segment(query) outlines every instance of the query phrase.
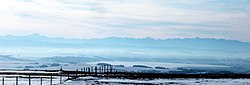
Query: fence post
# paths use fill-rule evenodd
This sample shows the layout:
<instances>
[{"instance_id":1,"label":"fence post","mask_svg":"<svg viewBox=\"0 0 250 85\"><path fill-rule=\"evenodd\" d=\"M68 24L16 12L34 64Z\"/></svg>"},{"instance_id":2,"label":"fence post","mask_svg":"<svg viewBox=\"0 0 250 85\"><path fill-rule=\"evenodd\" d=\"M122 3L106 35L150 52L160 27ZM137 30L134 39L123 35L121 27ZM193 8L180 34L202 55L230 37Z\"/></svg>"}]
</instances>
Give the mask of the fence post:
<instances>
[{"instance_id":1,"label":"fence post","mask_svg":"<svg viewBox=\"0 0 250 85\"><path fill-rule=\"evenodd\" d=\"M4 85L4 77L3 75L2 81L2 85Z\"/></svg>"},{"instance_id":2,"label":"fence post","mask_svg":"<svg viewBox=\"0 0 250 85\"><path fill-rule=\"evenodd\" d=\"M16 77L16 85L18 85L18 77Z\"/></svg>"},{"instance_id":3,"label":"fence post","mask_svg":"<svg viewBox=\"0 0 250 85\"><path fill-rule=\"evenodd\" d=\"M43 82L42 78L42 76L40 80L40 85L42 85L42 80Z\"/></svg>"},{"instance_id":4,"label":"fence post","mask_svg":"<svg viewBox=\"0 0 250 85\"><path fill-rule=\"evenodd\" d=\"M76 69L76 70L75 74L76 73L75 75L77 78L78 74L78 69Z\"/></svg>"},{"instance_id":5,"label":"fence post","mask_svg":"<svg viewBox=\"0 0 250 85\"><path fill-rule=\"evenodd\" d=\"M97 67L95 67L95 76L97 76Z\"/></svg>"},{"instance_id":6,"label":"fence post","mask_svg":"<svg viewBox=\"0 0 250 85\"><path fill-rule=\"evenodd\" d=\"M31 79L29 74L29 85L31 85Z\"/></svg>"},{"instance_id":7,"label":"fence post","mask_svg":"<svg viewBox=\"0 0 250 85\"><path fill-rule=\"evenodd\" d=\"M62 76L60 74L60 84L62 84Z\"/></svg>"},{"instance_id":8,"label":"fence post","mask_svg":"<svg viewBox=\"0 0 250 85\"><path fill-rule=\"evenodd\" d=\"M52 74L50 80L50 85L52 85Z\"/></svg>"},{"instance_id":9,"label":"fence post","mask_svg":"<svg viewBox=\"0 0 250 85\"><path fill-rule=\"evenodd\" d=\"M88 75L90 75L90 68L88 66Z\"/></svg>"}]
</instances>

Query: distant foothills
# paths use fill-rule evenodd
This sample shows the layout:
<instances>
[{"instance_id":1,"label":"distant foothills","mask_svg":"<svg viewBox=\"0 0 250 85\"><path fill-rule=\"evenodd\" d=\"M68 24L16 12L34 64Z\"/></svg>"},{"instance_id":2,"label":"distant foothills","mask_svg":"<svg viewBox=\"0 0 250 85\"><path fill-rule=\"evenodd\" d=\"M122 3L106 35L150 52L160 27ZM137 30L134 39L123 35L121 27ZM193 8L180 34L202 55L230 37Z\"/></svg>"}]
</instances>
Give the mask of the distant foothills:
<instances>
[{"instance_id":1,"label":"distant foothills","mask_svg":"<svg viewBox=\"0 0 250 85\"><path fill-rule=\"evenodd\" d=\"M40 36L38 33L33 35L23 36L14 36L10 35L6 36L0 36L0 53L1 57L7 60L12 59L21 61L26 56L30 56L34 58L39 58L38 60L42 61L61 62L73 62L77 63L82 62L108 61L135 61L152 62L175 63L202 64L217 65L223 65L233 67L233 68L250 70L250 43L246 42L242 42L235 40L218 39L210 38L188 38L178 39L180 38L172 39L164 39L142 38L128 38L112 37L100 39L76 39L54 38L44 36Z\"/></svg>"},{"instance_id":2,"label":"distant foothills","mask_svg":"<svg viewBox=\"0 0 250 85\"><path fill-rule=\"evenodd\" d=\"M148 37L144 38L135 38L113 37L103 38L83 39L69 39L57 37L52 37L42 36L38 34L32 34L34 35L20 36L7 35L5 36L0 36L0 46L5 46L10 47L8 46L19 47L23 46L46 47L46 46L53 47L99 47L97 46L106 47L121 47L126 46L133 48L141 47L145 48L152 47L152 48L156 47L160 48L171 47L178 47L185 48L183 47L200 48L215 48L220 49L231 48L250 49L249 46L250 42L243 42L235 40L218 39L214 38L198 38L200 37L192 38L182 38L162 39L156 39ZM221 47L226 47L224 48Z\"/></svg>"}]
</instances>

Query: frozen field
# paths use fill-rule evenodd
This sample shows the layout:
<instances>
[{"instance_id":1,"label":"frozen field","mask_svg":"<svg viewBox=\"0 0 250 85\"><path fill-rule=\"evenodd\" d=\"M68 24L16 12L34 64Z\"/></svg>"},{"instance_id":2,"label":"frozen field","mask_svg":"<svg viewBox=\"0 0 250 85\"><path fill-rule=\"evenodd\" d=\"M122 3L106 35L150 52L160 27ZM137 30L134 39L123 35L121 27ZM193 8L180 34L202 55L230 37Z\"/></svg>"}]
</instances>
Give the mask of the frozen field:
<instances>
[{"instance_id":1,"label":"frozen field","mask_svg":"<svg viewBox=\"0 0 250 85\"><path fill-rule=\"evenodd\" d=\"M139 80L121 79L113 79L115 78L108 79L104 79L93 77L83 77L72 80L69 80L64 82L67 78L68 77L64 77L62 78L63 82L60 84L60 78L58 77L53 77L53 82L52 80L53 85L93 85L127 85L142 84L146 84L165 85L204 85L250 85L250 79L196 79L192 78L188 79L183 78L169 79L157 79L149 80L145 79ZM8 78L4 78L5 82L4 82L5 84L3 85L15 85L16 81L16 78L14 77L9 76ZM32 78L31 81L31 85L40 85L41 83L41 78ZM18 84L21 85L28 85L28 78L19 78ZM50 85L50 77L48 76L47 78L43 78L43 80L42 84L45 85ZM1 80L0 84L2 85L2 77L0 80Z\"/></svg>"},{"instance_id":2,"label":"frozen field","mask_svg":"<svg viewBox=\"0 0 250 85\"><path fill-rule=\"evenodd\" d=\"M98 85L126 85L143 84L148 84L165 85L198 85L250 85L250 79L164 79L146 80L138 80L120 79L106 79L90 78L92 79L84 78L79 78L79 79L71 81L68 81L59 85L93 85L91 84Z\"/></svg>"},{"instance_id":3,"label":"frozen field","mask_svg":"<svg viewBox=\"0 0 250 85\"><path fill-rule=\"evenodd\" d=\"M60 83L60 77L54 76L53 76L52 80L52 84L55 85L127 85L142 84L167 85L250 85L250 79L210 79L202 78L198 79L192 78L184 79L186 78L163 79L155 79L151 80L145 79L136 80L126 79L119 79L111 78L107 79L92 77L82 77L75 79L71 80L67 80L66 81L67 77L62 77L62 83ZM132 71L143 70L152 70L150 69L158 70L166 72L171 71L177 71L176 67L184 67L182 66L192 67L196 66L212 68L228 68L227 66L211 65L184 64L166 63L160 63L140 62L133 63L129 62L88 62L90 63L74 64L68 64L60 63L63 68L67 70L73 70L85 67L92 66L96 66L96 63L111 63L115 65L123 65L126 67L113 67L120 70ZM20 66L26 67L24 66L33 66L35 67L30 69L60 69L60 66L52 66L45 68L37 68L37 66L42 65L45 63L34 64L36 63L28 62L22 62L12 63L0 62L0 69L3 68L15 69L19 69L21 70L25 68L16 68ZM3 85L2 83L3 79L2 77L4 76L4 85L11 85L16 85L16 76L19 76L18 81L18 85L29 85L29 80L27 75L4 75L0 75L0 85ZM52 74L56 74L60 72L54 72L34 71L27 71L7 70L1 70L0 73L37 73ZM154 67L158 66L162 66L167 68L169 69L164 69L144 68L137 68L131 67L134 65L144 65ZM32 76L31 81L31 85L41 85L41 80L40 76ZM42 85L50 85L51 83L51 77L49 76L42 76Z\"/></svg>"},{"instance_id":4,"label":"frozen field","mask_svg":"<svg viewBox=\"0 0 250 85\"><path fill-rule=\"evenodd\" d=\"M4 84L5 85L16 85L16 78L14 77L8 76L10 77L5 77L4 80ZM29 79L27 78L18 78L18 85L29 85ZM37 77L39 78L31 78L31 83L30 81L31 85L41 85L41 78ZM50 85L50 76L43 76L42 81L42 85ZM60 78L58 77L53 77L53 82L52 80L53 85L56 84L54 85L58 85L60 82ZM2 85L3 85L2 82L3 84L2 80L3 82L3 78L1 76L1 80L0 78L1 82L0 83ZM66 77L61 78L64 80L66 80Z\"/></svg>"}]
</instances>

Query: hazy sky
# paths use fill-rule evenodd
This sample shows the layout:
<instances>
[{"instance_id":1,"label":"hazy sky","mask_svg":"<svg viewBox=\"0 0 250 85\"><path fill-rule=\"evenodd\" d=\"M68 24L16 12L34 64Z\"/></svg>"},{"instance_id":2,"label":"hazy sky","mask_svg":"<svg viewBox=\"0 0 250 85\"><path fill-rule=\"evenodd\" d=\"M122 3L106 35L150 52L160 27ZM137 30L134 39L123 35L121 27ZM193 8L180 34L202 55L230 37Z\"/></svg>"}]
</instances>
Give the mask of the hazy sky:
<instances>
[{"instance_id":1,"label":"hazy sky","mask_svg":"<svg viewBox=\"0 0 250 85\"><path fill-rule=\"evenodd\" d=\"M43 35L55 37L76 38L99 38L115 36L116 37L131 37L140 38L144 37L163 38L186 38L195 37L218 38L232 39L250 42L250 0L0 0L0 35L27 35L37 33Z\"/></svg>"}]
</instances>

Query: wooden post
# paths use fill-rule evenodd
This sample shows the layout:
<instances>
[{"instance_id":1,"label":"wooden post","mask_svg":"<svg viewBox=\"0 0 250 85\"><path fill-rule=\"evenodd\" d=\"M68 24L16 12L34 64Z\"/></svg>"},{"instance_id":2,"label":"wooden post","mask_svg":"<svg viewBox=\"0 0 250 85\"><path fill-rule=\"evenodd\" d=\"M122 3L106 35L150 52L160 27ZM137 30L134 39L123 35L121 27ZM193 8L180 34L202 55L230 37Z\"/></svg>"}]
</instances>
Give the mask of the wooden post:
<instances>
[{"instance_id":1,"label":"wooden post","mask_svg":"<svg viewBox=\"0 0 250 85\"><path fill-rule=\"evenodd\" d=\"M68 80L69 78L69 72L68 74Z\"/></svg>"},{"instance_id":2,"label":"wooden post","mask_svg":"<svg viewBox=\"0 0 250 85\"><path fill-rule=\"evenodd\" d=\"M18 77L16 77L16 85L18 85Z\"/></svg>"},{"instance_id":3,"label":"wooden post","mask_svg":"<svg viewBox=\"0 0 250 85\"><path fill-rule=\"evenodd\" d=\"M97 67L95 67L95 76L97 76Z\"/></svg>"},{"instance_id":4,"label":"wooden post","mask_svg":"<svg viewBox=\"0 0 250 85\"><path fill-rule=\"evenodd\" d=\"M90 75L90 68L88 66L88 75Z\"/></svg>"},{"instance_id":5,"label":"wooden post","mask_svg":"<svg viewBox=\"0 0 250 85\"><path fill-rule=\"evenodd\" d=\"M62 84L62 76L60 74L60 84Z\"/></svg>"},{"instance_id":6,"label":"wooden post","mask_svg":"<svg viewBox=\"0 0 250 85\"><path fill-rule=\"evenodd\" d=\"M52 76L51 74L50 85L52 85Z\"/></svg>"},{"instance_id":7,"label":"wooden post","mask_svg":"<svg viewBox=\"0 0 250 85\"><path fill-rule=\"evenodd\" d=\"M75 75L77 78L78 74L77 76L78 70L77 68L76 70L75 74L76 73Z\"/></svg>"},{"instance_id":8,"label":"wooden post","mask_svg":"<svg viewBox=\"0 0 250 85\"><path fill-rule=\"evenodd\" d=\"M2 79L2 85L4 85L4 76Z\"/></svg>"},{"instance_id":9,"label":"wooden post","mask_svg":"<svg viewBox=\"0 0 250 85\"><path fill-rule=\"evenodd\" d=\"M29 85L31 85L31 79L29 74Z\"/></svg>"},{"instance_id":10,"label":"wooden post","mask_svg":"<svg viewBox=\"0 0 250 85\"><path fill-rule=\"evenodd\" d=\"M41 76L40 81L40 85L42 85L42 81L43 81Z\"/></svg>"}]
</instances>

